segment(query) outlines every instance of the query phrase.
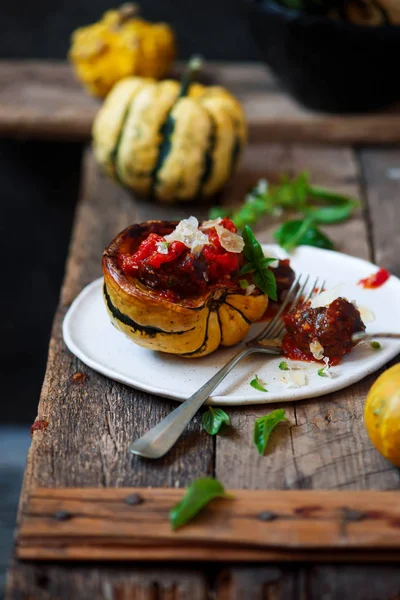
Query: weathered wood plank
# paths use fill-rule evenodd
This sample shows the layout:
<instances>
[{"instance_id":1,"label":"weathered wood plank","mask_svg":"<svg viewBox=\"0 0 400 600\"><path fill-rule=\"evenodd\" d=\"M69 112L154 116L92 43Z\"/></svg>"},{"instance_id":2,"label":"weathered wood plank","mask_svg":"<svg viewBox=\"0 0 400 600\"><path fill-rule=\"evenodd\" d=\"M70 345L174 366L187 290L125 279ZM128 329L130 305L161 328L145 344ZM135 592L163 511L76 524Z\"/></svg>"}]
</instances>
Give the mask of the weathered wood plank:
<instances>
[{"instance_id":1,"label":"weathered wood plank","mask_svg":"<svg viewBox=\"0 0 400 600\"><path fill-rule=\"evenodd\" d=\"M370 233L372 240L372 249L375 262L398 276L400 276L400 173L400 148L387 148L378 150L377 148L368 148L359 151L362 173L365 184Z\"/></svg>"},{"instance_id":2,"label":"weathered wood plank","mask_svg":"<svg viewBox=\"0 0 400 600\"><path fill-rule=\"evenodd\" d=\"M204 81L225 85L243 101L252 140L288 142L367 143L387 143L400 141L400 112L398 106L384 112L362 115L339 116L312 112L301 107L285 92L280 89L268 70L262 64L210 62L205 66ZM90 98L75 79L69 66L64 63L37 61L0 61L0 135L9 136L78 140L87 141L90 137L91 125L95 114L100 104L98 100Z\"/></svg>"},{"instance_id":3,"label":"weathered wood plank","mask_svg":"<svg viewBox=\"0 0 400 600\"><path fill-rule=\"evenodd\" d=\"M252 441L254 420L276 407L244 407L228 410L232 420L232 434L217 437L216 474L227 487L266 489L306 488L319 489L398 489L400 479L399 471L392 467L378 454L369 441L363 422L363 405L366 394L376 374L345 390L317 399L284 405L289 423L278 428L272 436L267 456L260 458ZM298 172L305 169L310 172L315 183L331 186L359 197L361 193L358 165L354 153L348 148L290 146L266 146L251 146L245 156L243 169L253 177L278 173L283 171ZM327 228L340 250L365 258L370 258L366 226L360 213L348 222ZM275 223L266 227L263 222L258 228L263 232L260 238L269 241ZM239 186L244 179L241 175Z\"/></svg>"},{"instance_id":4,"label":"weathered wood plank","mask_svg":"<svg viewBox=\"0 0 400 600\"><path fill-rule=\"evenodd\" d=\"M12 590L7 597L17 600L86 600L90 599L97 600L187 600L207 600L209 596L204 578L195 571L186 567L162 568L128 567L103 564L101 569L96 569L83 565L59 566L55 564L50 567L46 565L33 565L25 562L22 570L14 571L10 579Z\"/></svg>"},{"instance_id":5,"label":"weathered wood plank","mask_svg":"<svg viewBox=\"0 0 400 600\"><path fill-rule=\"evenodd\" d=\"M85 156L82 197L78 207L60 305L55 318L50 344L47 368L38 409L38 419L43 425L44 431L35 431L28 456L21 505L25 502L27 492L39 486L63 487L78 486L112 487L117 486L185 486L194 478L213 473L213 440L200 429L200 415L194 421L172 453L157 463L143 460L128 453L127 448L132 439L139 436L171 411L175 403L154 397L113 382L86 367L67 350L62 339L61 327L63 317L70 303L83 287L101 274L101 257L104 248L121 229L144 216L139 205L135 204L129 195L100 174L95 167L92 156L89 151ZM83 373L84 377L75 383L72 376L77 373ZM14 567L18 571L27 567L19 565Z\"/></svg>"},{"instance_id":6,"label":"weathered wood plank","mask_svg":"<svg viewBox=\"0 0 400 600\"><path fill-rule=\"evenodd\" d=\"M400 509L397 492L289 491L274 491L234 490L232 499L218 499L209 504L194 520L176 531L171 530L168 511L184 497L182 490L167 488L154 489L142 488L120 489L76 488L56 489L37 489L30 494L22 515L17 541L17 555L19 559L38 560L95 560L188 561L197 559L209 562L222 561L263 561L276 562L292 560L337 561L372 560L376 562L389 560L400 562Z\"/></svg>"},{"instance_id":7,"label":"weathered wood plank","mask_svg":"<svg viewBox=\"0 0 400 600\"><path fill-rule=\"evenodd\" d=\"M341 600L350 598L354 600L397 600L400 596L400 571L392 566L376 566L361 564L356 566L350 565L308 566L298 569L289 566L263 567L234 567L221 573L217 580L216 591L218 600L263 600L267 599L276 600Z\"/></svg>"},{"instance_id":8,"label":"weathered wood plank","mask_svg":"<svg viewBox=\"0 0 400 600\"><path fill-rule=\"evenodd\" d=\"M199 420L195 421L182 440L182 446L158 464L131 456L126 450L130 442L172 409L173 403L158 399L115 383L83 366L66 348L62 339L61 324L66 308L85 285L101 274L100 261L103 249L116 233L131 223L142 218L136 206L126 193L99 174L89 152L84 169L86 176L84 192L78 211L61 298L61 305L56 317L49 352L48 365L40 402L38 417L49 424L44 433L34 433L31 450L28 457L27 480L29 487L40 485L59 487L64 486L180 485L184 485L194 477L213 471L212 440L200 431ZM78 371L88 376L77 382L71 378Z\"/></svg>"}]
</instances>

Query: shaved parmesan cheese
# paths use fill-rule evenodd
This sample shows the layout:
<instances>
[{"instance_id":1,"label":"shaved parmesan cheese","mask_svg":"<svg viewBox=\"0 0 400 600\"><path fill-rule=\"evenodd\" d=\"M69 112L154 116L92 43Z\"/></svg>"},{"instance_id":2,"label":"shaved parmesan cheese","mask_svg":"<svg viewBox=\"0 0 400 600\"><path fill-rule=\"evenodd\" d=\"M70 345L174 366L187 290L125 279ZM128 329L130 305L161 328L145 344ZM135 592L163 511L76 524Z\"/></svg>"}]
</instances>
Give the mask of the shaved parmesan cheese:
<instances>
[{"instance_id":1,"label":"shaved parmesan cheese","mask_svg":"<svg viewBox=\"0 0 400 600\"><path fill-rule=\"evenodd\" d=\"M157 242L156 246L157 250L160 254L168 254L169 245L168 242L166 242L160 241L162 242Z\"/></svg>"},{"instance_id":2,"label":"shaved parmesan cheese","mask_svg":"<svg viewBox=\"0 0 400 600\"><path fill-rule=\"evenodd\" d=\"M322 370L325 375L330 378L332 378L332 374L331 369L329 363L329 359L328 357L324 357L323 362L324 360L325 365Z\"/></svg>"},{"instance_id":3,"label":"shaved parmesan cheese","mask_svg":"<svg viewBox=\"0 0 400 600\"><path fill-rule=\"evenodd\" d=\"M287 376L282 376L281 379L282 382L289 387L294 388L302 387L308 384L308 380L307 375L305 371L300 369L292 370L292 368Z\"/></svg>"},{"instance_id":4,"label":"shaved parmesan cheese","mask_svg":"<svg viewBox=\"0 0 400 600\"><path fill-rule=\"evenodd\" d=\"M374 312L367 307L362 305L358 306L356 302L357 301L352 301L352 304L359 310L361 318L365 325L366 324L375 321L375 316Z\"/></svg>"},{"instance_id":5,"label":"shaved parmesan cheese","mask_svg":"<svg viewBox=\"0 0 400 600\"><path fill-rule=\"evenodd\" d=\"M294 385L297 387L301 387L306 385L308 382L307 376L305 372L306 371L298 370L294 370L290 371L290 376Z\"/></svg>"},{"instance_id":6,"label":"shaved parmesan cheese","mask_svg":"<svg viewBox=\"0 0 400 600\"><path fill-rule=\"evenodd\" d=\"M309 345L310 351L313 356L316 360L321 360L324 356L324 347L322 346L318 340L313 340Z\"/></svg>"},{"instance_id":7,"label":"shaved parmesan cheese","mask_svg":"<svg viewBox=\"0 0 400 600\"><path fill-rule=\"evenodd\" d=\"M220 242L222 247L229 252L236 253L241 253L244 247L244 241L242 237L236 233L234 233L220 225L216 225L215 228Z\"/></svg>"},{"instance_id":8,"label":"shaved parmesan cheese","mask_svg":"<svg viewBox=\"0 0 400 600\"><path fill-rule=\"evenodd\" d=\"M253 284L251 284L247 286L245 290L245 295L247 296L251 294L254 290L256 286Z\"/></svg>"},{"instance_id":9,"label":"shaved parmesan cheese","mask_svg":"<svg viewBox=\"0 0 400 600\"><path fill-rule=\"evenodd\" d=\"M221 216L216 219L205 221L203 222L201 226L201 229L209 229L218 225L219 225L222 220Z\"/></svg>"},{"instance_id":10,"label":"shaved parmesan cheese","mask_svg":"<svg viewBox=\"0 0 400 600\"><path fill-rule=\"evenodd\" d=\"M198 256L203 248L209 241L207 235L202 232L198 229L198 219L192 216L187 219L182 220L171 234L165 236L165 240L169 243L175 241L179 241L185 244L191 251L194 255Z\"/></svg>"},{"instance_id":11,"label":"shaved parmesan cheese","mask_svg":"<svg viewBox=\"0 0 400 600\"><path fill-rule=\"evenodd\" d=\"M343 288L343 284L338 284L333 288L329 290L324 291L319 294L311 299L310 304L311 308L315 308L324 307L328 306L341 295L341 291Z\"/></svg>"}]
</instances>

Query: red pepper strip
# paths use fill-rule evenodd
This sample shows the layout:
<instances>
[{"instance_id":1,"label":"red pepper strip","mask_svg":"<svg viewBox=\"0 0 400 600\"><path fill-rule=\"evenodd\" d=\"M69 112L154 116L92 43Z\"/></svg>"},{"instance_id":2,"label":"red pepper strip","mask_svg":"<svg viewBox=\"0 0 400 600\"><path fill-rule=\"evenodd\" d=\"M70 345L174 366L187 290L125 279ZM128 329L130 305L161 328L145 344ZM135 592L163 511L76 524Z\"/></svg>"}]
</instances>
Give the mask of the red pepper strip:
<instances>
[{"instance_id":1,"label":"red pepper strip","mask_svg":"<svg viewBox=\"0 0 400 600\"><path fill-rule=\"evenodd\" d=\"M161 253L157 251L152 254L147 260L147 264L155 268L159 268L162 264L167 263L172 261L181 255L186 249L185 243L178 241L172 241L169 245L167 254Z\"/></svg>"}]
</instances>

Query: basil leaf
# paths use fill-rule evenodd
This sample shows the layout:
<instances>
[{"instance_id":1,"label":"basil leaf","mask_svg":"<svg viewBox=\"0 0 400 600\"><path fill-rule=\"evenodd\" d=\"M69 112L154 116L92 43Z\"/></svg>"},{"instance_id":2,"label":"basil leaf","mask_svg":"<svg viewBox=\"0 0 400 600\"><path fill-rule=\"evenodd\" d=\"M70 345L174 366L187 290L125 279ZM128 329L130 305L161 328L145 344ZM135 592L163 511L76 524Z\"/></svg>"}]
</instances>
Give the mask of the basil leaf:
<instances>
[{"instance_id":1,"label":"basil leaf","mask_svg":"<svg viewBox=\"0 0 400 600\"><path fill-rule=\"evenodd\" d=\"M271 269L268 268L268 265L277 259L265 257L261 246L255 237L251 229L246 225L243 230L242 234L245 245L244 244L243 255L247 262L240 271L241 274L252 272L254 284L266 295L273 300L277 300L277 289L275 277Z\"/></svg>"},{"instance_id":2,"label":"basil leaf","mask_svg":"<svg viewBox=\"0 0 400 600\"><path fill-rule=\"evenodd\" d=\"M267 268L256 271L253 276L253 281L256 286L266 295L273 300L277 301L277 288L275 276L271 270Z\"/></svg>"},{"instance_id":3,"label":"basil leaf","mask_svg":"<svg viewBox=\"0 0 400 600\"><path fill-rule=\"evenodd\" d=\"M315 222L329 224L336 223L344 221L350 217L353 212L353 204L347 203L343 203L342 205L323 207L310 207L303 210L303 214L311 217Z\"/></svg>"},{"instance_id":4,"label":"basil leaf","mask_svg":"<svg viewBox=\"0 0 400 600\"><path fill-rule=\"evenodd\" d=\"M272 193L274 204L284 208L297 209L306 204L309 185L309 176L307 172L302 172L297 178L290 180L286 177L282 178L279 186L274 189Z\"/></svg>"},{"instance_id":5,"label":"basil leaf","mask_svg":"<svg viewBox=\"0 0 400 600\"><path fill-rule=\"evenodd\" d=\"M220 482L212 478L205 477L196 480L188 487L182 500L173 507L170 511L170 521L172 529L176 530L191 520L212 500L219 497L226 498L233 498L232 495L225 493L224 488Z\"/></svg>"},{"instance_id":6,"label":"basil leaf","mask_svg":"<svg viewBox=\"0 0 400 600\"><path fill-rule=\"evenodd\" d=\"M220 430L222 425L230 425L230 418L225 411L219 408L214 408L210 406L207 412L204 413L202 417L202 426L205 431L211 435L216 435Z\"/></svg>"},{"instance_id":7,"label":"basil leaf","mask_svg":"<svg viewBox=\"0 0 400 600\"><path fill-rule=\"evenodd\" d=\"M304 172L291 179L286 176L282 177L278 185L271 187L266 180L260 180L257 184L245 198L243 204L238 210L229 213L236 227L241 229L246 225L257 223L263 216L270 214L275 215L283 210L290 210L299 212L308 217L312 217L314 222L326 224L340 222L350 217L354 209L361 205L358 201L337 192L310 184L308 173ZM215 218L219 216L227 216L227 209L216 207L217 212L210 212L210 218Z\"/></svg>"},{"instance_id":8,"label":"basil leaf","mask_svg":"<svg viewBox=\"0 0 400 600\"><path fill-rule=\"evenodd\" d=\"M359 202L349 197L324 188L314 186L310 186L308 190L308 194L310 198L330 205L321 207L313 206L310 205L303 210L303 214L312 217L315 222L328 224L340 222L349 218L353 212L355 208L360 206Z\"/></svg>"},{"instance_id":9,"label":"basil leaf","mask_svg":"<svg viewBox=\"0 0 400 600\"><path fill-rule=\"evenodd\" d=\"M255 389L262 392L268 392L268 390L264 387L262 385L259 380L257 374L254 379L250 382L250 385Z\"/></svg>"},{"instance_id":10,"label":"basil leaf","mask_svg":"<svg viewBox=\"0 0 400 600\"><path fill-rule=\"evenodd\" d=\"M257 419L254 424L254 443L256 446L260 455L263 456L269 440L270 435L276 425L283 421L286 421L285 413L285 409L276 409L270 413Z\"/></svg>"},{"instance_id":11,"label":"basil leaf","mask_svg":"<svg viewBox=\"0 0 400 600\"><path fill-rule=\"evenodd\" d=\"M250 263L247 263L240 269L239 274L239 275L243 275L249 273L251 273L255 271L255 267Z\"/></svg>"},{"instance_id":12,"label":"basil leaf","mask_svg":"<svg viewBox=\"0 0 400 600\"><path fill-rule=\"evenodd\" d=\"M320 230L314 225L312 219L306 219L302 220L291 220L284 223L274 232L274 237L281 246L288 250L300 245L306 245L328 249L334 249L334 246L331 240Z\"/></svg>"},{"instance_id":13,"label":"basil leaf","mask_svg":"<svg viewBox=\"0 0 400 600\"><path fill-rule=\"evenodd\" d=\"M245 245L244 244L243 254L246 260L254 266L256 267L259 262L264 258L264 255L261 246L255 237L250 227L246 225L243 230L242 235Z\"/></svg>"}]
</instances>

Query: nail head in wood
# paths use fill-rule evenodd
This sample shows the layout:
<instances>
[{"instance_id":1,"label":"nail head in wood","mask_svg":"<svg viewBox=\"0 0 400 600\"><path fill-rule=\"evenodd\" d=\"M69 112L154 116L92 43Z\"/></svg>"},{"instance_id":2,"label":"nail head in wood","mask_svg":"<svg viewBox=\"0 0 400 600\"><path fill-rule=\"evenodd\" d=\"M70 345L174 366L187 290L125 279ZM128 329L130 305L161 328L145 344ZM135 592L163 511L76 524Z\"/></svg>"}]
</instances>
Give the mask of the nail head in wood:
<instances>
[{"instance_id":1,"label":"nail head in wood","mask_svg":"<svg viewBox=\"0 0 400 600\"><path fill-rule=\"evenodd\" d=\"M131 506L134 506L142 504L144 501L143 497L139 494L135 493L136 494L132 494L125 498L125 503Z\"/></svg>"},{"instance_id":2,"label":"nail head in wood","mask_svg":"<svg viewBox=\"0 0 400 600\"><path fill-rule=\"evenodd\" d=\"M60 521L66 521L71 519L73 515L69 512L67 511L59 510L54 513L53 516L54 519Z\"/></svg>"},{"instance_id":3,"label":"nail head in wood","mask_svg":"<svg viewBox=\"0 0 400 600\"><path fill-rule=\"evenodd\" d=\"M279 515L270 511L263 511L263 512L259 514L258 519L265 522L273 521L279 518Z\"/></svg>"}]
</instances>

